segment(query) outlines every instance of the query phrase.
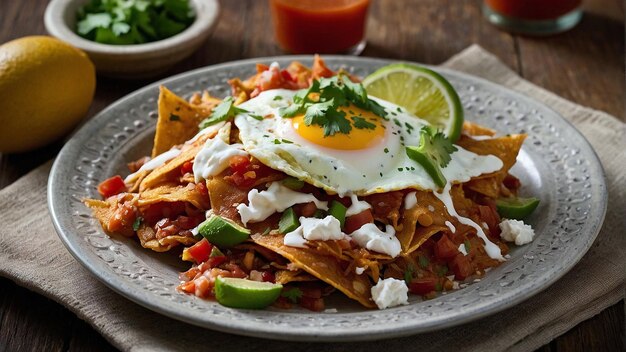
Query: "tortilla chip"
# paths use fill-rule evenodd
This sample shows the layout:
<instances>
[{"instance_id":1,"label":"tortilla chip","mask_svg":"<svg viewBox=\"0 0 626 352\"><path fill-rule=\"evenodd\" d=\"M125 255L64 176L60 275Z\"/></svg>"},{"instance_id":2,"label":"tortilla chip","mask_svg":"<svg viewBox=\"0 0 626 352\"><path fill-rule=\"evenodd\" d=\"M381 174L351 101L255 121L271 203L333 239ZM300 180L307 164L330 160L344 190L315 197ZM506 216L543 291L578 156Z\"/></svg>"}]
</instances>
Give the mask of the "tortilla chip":
<instances>
[{"instance_id":1,"label":"tortilla chip","mask_svg":"<svg viewBox=\"0 0 626 352\"><path fill-rule=\"evenodd\" d=\"M302 282L313 281L317 280L316 278L299 269L295 271L287 270L278 270L275 274L275 282L284 285L291 282Z\"/></svg>"},{"instance_id":2,"label":"tortilla chip","mask_svg":"<svg viewBox=\"0 0 626 352\"><path fill-rule=\"evenodd\" d=\"M152 155L154 157L170 149L174 146L181 144L193 137L198 131L198 125L203 119L209 115L212 109L207 106L201 105L192 105L163 86L161 86L158 102L158 118Z\"/></svg>"},{"instance_id":3,"label":"tortilla chip","mask_svg":"<svg viewBox=\"0 0 626 352\"><path fill-rule=\"evenodd\" d=\"M183 146L181 153L173 159L151 171L141 182L139 187L139 191L142 192L147 189L152 188L162 183L175 182L180 178L180 167L186 162L192 161L203 146L206 139L213 137L212 133L206 133L208 134L201 135L194 143Z\"/></svg>"},{"instance_id":4,"label":"tortilla chip","mask_svg":"<svg viewBox=\"0 0 626 352\"><path fill-rule=\"evenodd\" d=\"M416 191L415 195L417 199L416 205L412 208L404 211L402 229L396 235L400 242L404 253L410 253L415 233L417 227L443 226L445 222L451 218L447 212L443 203L434 196L432 192L422 191Z\"/></svg>"},{"instance_id":5,"label":"tortilla chip","mask_svg":"<svg viewBox=\"0 0 626 352\"><path fill-rule=\"evenodd\" d=\"M141 246L145 248L150 249L156 252L165 252L180 244L187 245L191 245L198 241L191 236L170 235L161 239L157 239L155 230L149 226L141 224L137 231L137 235L140 241Z\"/></svg>"},{"instance_id":6,"label":"tortilla chip","mask_svg":"<svg viewBox=\"0 0 626 352\"><path fill-rule=\"evenodd\" d=\"M280 254L292 262L296 267L300 268L344 293L348 297L357 301L366 307L374 309L375 305L371 299L371 283L367 276L363 275L357 275L354 271L347 273L344 272L339 261L333 257L321 255L314 250L285 246L283 243L283 236L262 235L256 234L251 236L252 240L256 243L274 251Z\"/></svg>"},{"instance_id":7,"label":"tortilla chip","mask_svg":"<svg viewBox=\"0 0 626 352\"><path fill-rule=\"evenodd\" d=\"M496 131L487 127L471 122L467 121L464 121L462 129L462 133L471 136L494 136L496 133Z\"/></svg>"},{"instance_id":8,"label":"tortilla chip","mask_svg":"<svg viewBox=\"0 0 626 352\"><path fill-rule=\"evenodd\" d=\"M526 134L516 134L492 139L476 140L462 135L457 144L466 149L480 155L494 155L501 159L504 165L502 169L494 173L480 176L473 179L466 183L466 188L493 198L498 198L500 194L501 185L509 170L515 164L517 156L526 137Z\"/></svg>"},{"instance_id":9,"label":"tortilla chip","mask_svg":"<svg viewBox=\"0 0 626 352\"><path fill-rule=\"evenodd\" d=\"M439 232L449 230L448 227L436 225L437 226L418 227L416 231L411 244L405 252L405 253L410 254L416 250L422 245L432 236Z\"/></svg>"},{"instance_id":10,"label":"tortilla chip","mask_svg":"<svg viewBox=\"0 0 626 352\"><path fill-rule=\"evenodd\" d=\"M92 210L94 216L100 223L104 231L109 234L115 233L109 230L109 226L110 219L114 216L119 204L125 202L133 200L133 198L137 195L129 193L125 193L118 196L112 196L105 200L87 199L83 200L84 204ZM115 232L127 237L130 237L134 235L134 231L132 229L128 229L123 232Z\"/></svg>"},{"instance_id":11,"label":"tortilla chip","mask_svg":"<svg viewBox=\"0 0 626 352\"><path fill-rule=\"evenodd\" d=\"M139 194L139 199L137 203L138 207L142 208L155 203L164 202L185 202L190 203L199 209L208 209L210 205L205 197L196 190L195 184L189 184L185 186L176 184L165 184L154 188L145 190Z\"/></svg>"}]
</instances>

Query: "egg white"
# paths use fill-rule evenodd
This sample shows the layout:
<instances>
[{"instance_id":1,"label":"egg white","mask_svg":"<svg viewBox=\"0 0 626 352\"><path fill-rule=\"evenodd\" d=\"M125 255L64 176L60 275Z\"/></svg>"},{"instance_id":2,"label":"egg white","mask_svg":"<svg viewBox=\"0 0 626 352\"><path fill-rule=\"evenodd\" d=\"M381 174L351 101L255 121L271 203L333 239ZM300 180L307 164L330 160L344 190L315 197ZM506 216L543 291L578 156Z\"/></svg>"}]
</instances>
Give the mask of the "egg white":
<instances>
[{"instance_id":1,"label":"egg white","mask_svg":"<svg viewBox=\"0 0 626 352\"><path fill-rule=\"evenodd\" d=\"M379 144L358 150L339 150L318 145L300 136L293 127L290 119L280 117L278 109L290 105L296 91L277 89L264 92L239 106L249 112L237 115L234 121L239 130L239 136L246 151L267 166L309 183L330 193L365 195L405 189L435 190L439 189L425 170L417 163L409 158L405 151L405 146L419 146L419 131L427 122L414 116L396 105L380 99L374 99L387 110L389 119L384 121L385 129L385 136ZM449 182L467 182L473 177L499 170L503 165L501 160L491 155L481 156L456 146L458 150L451 155L452 161L442 170ZM263 116L261 121L250 115Z\"/></svg>"}]
</instances>

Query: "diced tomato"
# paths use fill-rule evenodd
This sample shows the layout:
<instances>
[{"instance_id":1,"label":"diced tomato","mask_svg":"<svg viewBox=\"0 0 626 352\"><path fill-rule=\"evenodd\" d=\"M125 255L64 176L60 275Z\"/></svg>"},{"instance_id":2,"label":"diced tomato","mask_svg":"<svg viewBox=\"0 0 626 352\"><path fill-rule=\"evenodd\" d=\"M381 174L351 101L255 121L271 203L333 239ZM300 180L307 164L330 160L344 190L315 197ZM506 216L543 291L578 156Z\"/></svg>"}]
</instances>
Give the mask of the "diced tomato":
<instances>
[{"instance_id":1,"label":"diced tomato","mask_svg":"<svg viewBox=\"0 0 626 352\"><path fill-rule=\"evenodd\" d=\"M503 182L504 186L508 188L510 190L515 190L521 187L521 183L519 179L512 175L508 174L504 178Z\"/></svg>"},{"instance_id":2,"label":"diced tomato","mask_svg":"<svg viewBox=\"0 0 626 352\"><path fill-rule=\"evenodd\" d=\"M181 284L179 287L182 291L187 293L191 293L195 292L195 283L194 281L191 281Z\"/></svg>"},{"instance_id":3,"label":"diced tomato","mask_svg":"<svg viewBox=\"0 0 626 352\"><path fill-rule=\"evenodd\" d=\"M438 259L449 260L455 257L459 253L458 249L450 239L444 233L440 239L440 240L436 242L435 249L435 255Z\"/></svg>"},{"instance_id":4,"label":"diced tomato","mask_svg":"<svg viewBox=\"0 0 626 352\"><path fill-rule=\"evenodd\" d=\"M265 282L270 282L275 283L275 274L268 270L262 272L262 281Z\"/></svg>"},{"instance_id":5,"label":"diced tomato","mask_svg":"<svg viewBox=\"0 0 626 352\"><path fill-rule=\"evenodd\" d=\"M171 218L181 214L185 212L185 202L160 202L152 204L148 207L142 211L145 222L149 224L154 224L158 221L164 218Z\"/></svg>"},{"instance_id":6,"label":"diced tomato","mask_svg":"<svg viewBox=\"0 0 626 352\"><path fill-rule=\"evenodd\" d=\"M126 186L123 179L118 174L101 182L97 188L99 193L105 198L124 192L127 190Z\"/></svg>"},{"instance_id":7,"label":"diced tomato","mask_svg":"<svg viewBox=\"0 0 626 352\"><path fill-rule=\"evenodd\" d=\"M130 203L124 203L115 211L113 215L109 220L107 225L108 231L112 232L121 233L127 236L132 236L134 233L132 226L136 218L135 208Z\"/></svg>"},{"instance_id":8,"label":"diced tomato","mask_svg":"<svg viewBox=\"0 0 626 352\"><path fill-rule=\"evenodd\" d=\"M455 279L460 280L464 280L471 275L474 271L472 264L468 257L460 253L458 253L449 264L451 269L455 275Z\"/></svg>"},{"instance_id":9,"label":"diced tomato","mask_svg":"<svg viewBox=\"0 0 626 352\"><path fill-rule=\"evenodd\" d=\"M322 290L320 286L315 284L311 284L307 285L306 283L299 286L299 287L302 292L302 297L317 298L321 298L322 296Z\"/></svg>"},{"instance_id":10,"label":"diced tomato","mask_svg":"<svg viewBox=\"0 0 626 352\"><path fill-rule=\"evenodd\" d=\"M286 81L296 82L296 81L289 72L285 69L284 69L280 71L282 78Z\"/></svg>"},{"instance_id":11,"label":"diced tomato","mask_svg":"<svg viewBox=\"0 0 626 352\"><path fill-rule=\"evenodd\" d=\"M227 257L225 256L214 256L209 258L207 262L207 263L210 268L214 268L227 261Z\"/></svg>"},{"instance_id":12,"label":"diced tomato","mask_svg":"<svg viewBox=\"0 0 626 352\"><path fill-rule=\"evenodd\" d=\"M302 296L300 299L300 305L304 308L316 312L323 311L325 307L323 298L314 298Z\"/></svg>"},{"instance_id":13,"label":"diced tomato","mask_svg":"<svg viewBox=\"0 0 626 352\"><path fill-rule=\"evenodd\" d=\"M431 292L436 290L438 279L434 277L425 277L421 278L416 278L412 280L409 284L409 291L414 294L421 295L425 295Z\"/></svg>"},{"instance_id":14,"label":"diced tomato","mask_svg":"<svg viewBox=\"0 0 626 352\"><path fill-rule=\"evenodd\" d=\"M190 161L184 162L180 169L181 171L181 175L184 175L188 173L192 173L193 171L193 163Z\"/></svg>"},{"instance_id":15,"label":"diced tomato","mask_svg":"<svg viewBox=\"0 0 626 352\"><path fill-rule=\"evenodd\" d=\"M229 161L229 165L233 173L238 172L244 173L249 169L247 169L250 164L250 160L248 157L240 155L236 155L236 156L231 157Z\"/></svg>"},{"instance_id":16,"label":"diced tomato","mask_svg":"<svg viewBox=\"0 0 626 352\"><path fill-rule=\"evenodd\" d=\"M187 249L188 253L192 256L196 263L200 263L204 262L209 259L209 256L213 247L207 240L203 238L203 239Z\"/></svg>"},{"instance_id":17,"label":"diced tomato","mask_svg":"<svg viewBox=\"0 0 626 352\"><path fill-rule=\"evenodd\" d=\"M315 213L317 211L317 207L315 203L313 202L308 202L310 203L303 204L301 207L300 211L300 215L306 217L312 217Z\"/></svg>"},{"instance_id":18,"label":"diced tomato","mask_svg":"<svg viewBox=\"0 0 626 352\"><path fill-rule=\"evenodd\" d=\"M371 209L367 209L357 214L350 216L345 219L345 223L344 228L346 233L351 233L357 230L367 223L373 223L374 221L373 215Z\"/></svg>"},{"instance_id":19,"label":"diced tomato","mask_svg":"<svg viewBox=\"0 0 626 352\"><path fill-rule=\"evenodd\" d=\"M202 195L204 196L208 196L208 190L205 183L201 181L202 182L197 183L195 187L196 191Z\"/></svg>"},{"instance_id":20,"label":"diced tomato","mask_svg":"<svg viewBox=\"0 0 626 352\"><path fill-rule=\"evenodd\" d=\"M498 224L500 223L500 218L494 203L486 205L478 205L478 209L480 214L480 218L486 223L489 229L490 234L496 237L499 237L500 231Z\"/></svg>"}]
</instances>

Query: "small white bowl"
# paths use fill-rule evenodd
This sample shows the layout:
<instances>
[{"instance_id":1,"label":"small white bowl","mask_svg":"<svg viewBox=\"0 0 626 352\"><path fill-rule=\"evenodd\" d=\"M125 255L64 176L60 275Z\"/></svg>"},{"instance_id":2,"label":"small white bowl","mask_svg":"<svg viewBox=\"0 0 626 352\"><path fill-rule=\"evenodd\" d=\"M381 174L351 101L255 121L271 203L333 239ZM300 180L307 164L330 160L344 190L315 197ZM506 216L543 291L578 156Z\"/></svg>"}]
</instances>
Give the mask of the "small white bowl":
<instances>
[{"instance_id":1,"label":"small white bowl","mask_svg":"<svg viewBox=\"0 0 626 352\"><path fill-rule=\"evenodd\" d=\"M180 33L169 38L144 44L130 45L115 45L103 44L88 40L75 33L76 17L77 10L91 0L52 0L47 6L44 18L45 26L49 34L86 52L94 63L99 73L106 76L121 78L143 78L153 76L163 72L178 62L191 55L209 36L217 20L219 9L218 0L190 0L190 5L194 8L196 17L193 23L186 29Z\"/></svg>"}]
</instances>

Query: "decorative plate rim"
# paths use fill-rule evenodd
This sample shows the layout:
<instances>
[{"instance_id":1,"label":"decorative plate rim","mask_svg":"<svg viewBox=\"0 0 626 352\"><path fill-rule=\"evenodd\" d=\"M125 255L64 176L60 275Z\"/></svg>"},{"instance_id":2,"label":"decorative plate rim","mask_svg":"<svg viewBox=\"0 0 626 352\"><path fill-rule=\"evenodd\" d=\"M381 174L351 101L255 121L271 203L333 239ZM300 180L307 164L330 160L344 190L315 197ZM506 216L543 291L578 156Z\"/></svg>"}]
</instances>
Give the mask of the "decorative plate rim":
<instances>
[{"instance_id":1,"label":"decorative plate rim","mask_svg":"<svg viewBox=\"0 0 626 352\"><path fill-rule=\"evenodd\" d=\"M556 271L546 272L538 277L536 283L529 282L524 286L527 290L523 292L513 290L505 291L505 295L489 299L461 312L442 314L430 320L391 322L384 325L358 325L363 322L376 317L406 314L418 316L419 312L410 310L416 304L380 311L365 311L353 313L323 314L310 314L298 312L233 310L225 307L217 308L217 319L213 320L199 314L186 305L164 302L161 296L151 296L149 291L137 291L132 282L109 270L102 270L103 261L96 254L82 248L86 244L74 238L81 231L74 226L68 226L77 215L69 212L68 193L67 166L78 161L72 157L82 146L80 142L88 141L91 132L97 126L103 126L115 117L116 109L139 103L134 100L153 91L160 85L182 83L209 74L217 74L229 69L242 69L260 62L285 61L311 61L311 56L291 56L263 57L229 62L200 68L157 81L133 92L111 104L95 116L77 131L62 149L53 165L48 182L48 204L54 227L65 246L74 257L97 278L111 289L134 302L151 310L191 324L220 331L250 336L297 341L347 341L370 340L403 336L455 326L493 314L518 304L545 289L564 275L580 260L591 246L600 230L606 213L607 195L604 171L596 153L583 136L572 124L550 108L533 99L482 78L445 68L435 67L443 75L461 81L472 82L504 96L513 97L515 101L534 108L547 115L550 123L560 124L568 134L568 138L578 141L577 151L585 155L589 170L595 177L596 184L590 184L592 195L587 201L595 206L588 211L593 211L594 218L585 224L587 230L576 244L580 246ZM367 66L371 73L374 68L400 60L326 55L323 59L331 65ZM270 323L274 317L313 322L314 329L311 325L280 327ZM457 292L461 294L472 287L482 287L480 282ZM180 294L170 288L173 293L192 300L198 299ZM350 321L346 323L331 322L336 318ZM488 273L483 279L490 282ZM566 227L564 234L569 234ZM74 202L80 201L73 197Z\"/></svg>"}]
</instances>

